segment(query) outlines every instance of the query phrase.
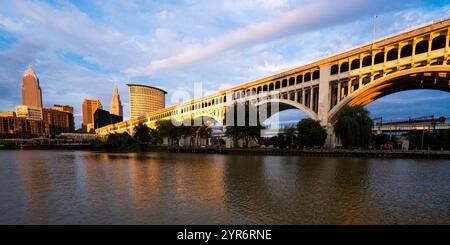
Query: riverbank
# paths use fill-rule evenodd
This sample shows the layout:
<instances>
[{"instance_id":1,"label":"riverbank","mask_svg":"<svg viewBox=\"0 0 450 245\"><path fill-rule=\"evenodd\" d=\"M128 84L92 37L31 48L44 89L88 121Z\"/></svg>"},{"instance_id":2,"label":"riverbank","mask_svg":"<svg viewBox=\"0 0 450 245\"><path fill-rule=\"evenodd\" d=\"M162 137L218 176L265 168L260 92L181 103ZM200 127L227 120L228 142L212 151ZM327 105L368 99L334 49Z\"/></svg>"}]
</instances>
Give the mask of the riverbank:
<instances>
[{"instance_id":1,"label":"riverbank","mask_svg":"<svg viewBox=\"0 0 450 245\"><path fill-rule=\"evenodd\" d=\"M139 147L123 148L108 148L94 147L88 144L64 144L62 145L26 145L16 148L4 148L2 149L45 150L79 150L100 152L121 153L144 152L160 152L183 153L210 154L225 154L256 155L285 155L316 157L347 157L370 158L375 158L430 159L450 159L450 151L420 150L411 151L397 150L368 150L320 149L307 149L303 150L293 149L261 148L236 148L214 147L188 147L144 145Z\"/></svg>"},{"instance_id":2,"label":"riverbank","mask_svg":"<svg viewBox=\"0 0 450 245\"><path fill-rule=\"evenodd\" d=\"M450 159L450 151L434 151L430 150L418 151L388 150L353 150L335 149L331 150L327 149L305 149L307 150L289 149L263 148L199 148L177 147L169 147L167 150L171 152L207 153L226 154L267 155L290 155L316 157L352 157L383 158L403 158L426 159Z\"/></svg>"}]
</instances>

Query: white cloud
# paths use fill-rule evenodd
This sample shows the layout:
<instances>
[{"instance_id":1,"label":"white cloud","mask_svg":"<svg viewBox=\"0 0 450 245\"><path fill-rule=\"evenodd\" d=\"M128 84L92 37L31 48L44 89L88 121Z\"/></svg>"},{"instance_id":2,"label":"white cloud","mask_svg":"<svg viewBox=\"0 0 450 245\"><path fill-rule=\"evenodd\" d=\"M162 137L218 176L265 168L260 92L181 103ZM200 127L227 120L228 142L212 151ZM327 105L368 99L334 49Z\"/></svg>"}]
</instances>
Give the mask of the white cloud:
<instances>
[{"instance_id":1,"label":"white cloud","mask_svg":"<svg viewBox=\"0 0 450 245\"><path fill-rule=\"evenodd\" d=\"M171 19L176 16L172 13L166 10L163 10L154 15L156 16L155 17L160 21L166 21Z\"/></svg>"},{"instance_id":2,"label":"white cloud","mask_svg":"<svg viewBox=\"0 0 450 245\"><path fill-rule=\"evenodd\" d=\"M259 43L268 41L296 33L302 32L339 22L360 11L364 8L370 7L372 3L367 1L353 0L335 2L325 1L316 1L302 6L287 12L275 19L252 24L210 40L207 44L197 48L189 47L180 54L166 58L152 61L149 66L142 68L130 68L125 71L130 76L140 76L149 75L160 69L168 68L191 63L206 59L222 52L239 48L245 47Z\"/></svg>"}]
</instances>

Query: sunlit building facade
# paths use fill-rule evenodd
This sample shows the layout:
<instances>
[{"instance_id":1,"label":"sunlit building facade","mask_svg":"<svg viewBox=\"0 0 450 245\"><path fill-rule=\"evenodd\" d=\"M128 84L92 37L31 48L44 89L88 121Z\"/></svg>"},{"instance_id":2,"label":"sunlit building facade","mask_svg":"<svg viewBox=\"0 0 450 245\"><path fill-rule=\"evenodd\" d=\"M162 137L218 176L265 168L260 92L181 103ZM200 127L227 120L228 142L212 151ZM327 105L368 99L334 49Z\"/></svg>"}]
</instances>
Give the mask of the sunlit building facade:
<instances>
[{"instance_id":1,"label":"sunlit building facade","mask_svg":"<svg viewBox=\"0 0 450 245\"><path fill-rule=\"evenodd\" d=\"M0 117L15 117L16 115L14 111L7 111L3 112L0 112Z\"/></svg>"},{"instance_id":2,"label":"sunlit building facade","mask_svg":"<svg viewBox=\"0 0 450 245\"><path fill-rule=\"evenodd\" d=\"M24 117L6 117L0 116L0 135L10 135L14 136L18 138L26 137L39 136L44 136L48 135L48 125L45 121L39 120L31 120Z\"/></svg>"},{"instance_id":3,"label":"sunlit building facade","mask_svg":"<svg viewBox=\"0 0 450 245\"><path fill-rule=\"evenodd\" d=\"M45 108L41 111L43 111L43 121L44 121L48 124L49 130L49 134L52 135L58 135L62 133L67 133L74 132L75 128L74 121L74 117L73 113L66 111L50 108Z\"/></svg>"},{"instance_id":4,"label":"sunlit building facade","mask_svg":"<svg viewBox=\"0 0 450 245\"><path fill-rule=\"evenodd\" d=\"M57 111L62 111L74 114L74 108L72 106L66 105L60 105L56 104L50 109L59 110Z\"/></svg>"},{"instance_id":5,"label":"sunlit building facade","mask_svg":"<svg viewBox=\"0 0 450 245\"><path fill-rule=\"evenodd\" d=\"M167 92L161 89L154 87L144 85L134 84L127 84L129 88L130 98L130 108L131 118L136 118L161 109L165 108L165 95Z\"/></svg>"},{"instance_id":6,"label":"sunlit building facade","mask_svg":"<svg viewBox=\"0 0 450 245\"><path fill-rule=\"evenodd\" d=\"M87 131L94 128L94 114L97 109L103 109L103 107L101 103L98 99L85 99L82 106L83 123L82 127L87 129Z\"/></svg>"},{"instance_id":7,"label":"sunlit building facade","mask_svg":"<svg viewBox=\"0 0 450 245\"><path fill-rule=\"evenodd\" d=\"M30 66L25 72L23 76L22 91L22 104L26 106L42 108L42 94L39 82L39 79Z\"/></svg>"},{"instance_id":8,"label":"sunlit building facade","mask_svg":"<svg viewBox=\"0 0 450 245\"><path fill-rule=\"evenodd\" d=\"M18 105L20 106L16 106L16 113L17 117L24 118L32 120L41 120L43 119L42 112L42 108L23 105Z\"/></svg>"}]
</instances>

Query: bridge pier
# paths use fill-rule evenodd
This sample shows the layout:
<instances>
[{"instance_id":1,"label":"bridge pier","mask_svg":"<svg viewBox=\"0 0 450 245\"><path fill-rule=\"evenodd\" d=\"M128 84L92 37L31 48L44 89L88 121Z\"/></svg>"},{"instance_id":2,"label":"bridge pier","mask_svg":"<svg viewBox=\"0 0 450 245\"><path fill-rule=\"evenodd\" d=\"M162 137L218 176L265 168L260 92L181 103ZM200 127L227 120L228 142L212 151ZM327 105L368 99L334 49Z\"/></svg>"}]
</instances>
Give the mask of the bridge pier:
<instances>
[{"instance_id":1,"label":"bridge pier","mask_svg":"<svg viewBox=\"0 0 450 245\"><path fill-rule=\"evenodd\" d=\"M324 147L328 149L332 149L336 147L337 143L337 140L334 133L334 128L333 124L329 120L329 113L331 101L331 89L330 85L331 75L331 65L325 65L320 67L319 90L319 100L318 111L317 116L320 123L326 130L327 134L327 139L326 139Z\"/></svg>"}]
</instances>

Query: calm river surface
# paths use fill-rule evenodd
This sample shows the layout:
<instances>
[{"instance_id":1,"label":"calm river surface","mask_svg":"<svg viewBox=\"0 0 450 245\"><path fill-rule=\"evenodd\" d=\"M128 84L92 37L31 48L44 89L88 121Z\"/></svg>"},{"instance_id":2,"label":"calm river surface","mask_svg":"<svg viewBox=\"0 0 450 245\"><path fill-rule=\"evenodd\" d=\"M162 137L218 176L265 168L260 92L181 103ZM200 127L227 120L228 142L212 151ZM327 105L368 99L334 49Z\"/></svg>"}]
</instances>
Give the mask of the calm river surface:
<instances>
[{"instance_id":1,"label":"calm river surface","mask_svg":"<svg viewBox=\"0 0 450 245\"><path fill-rule=\"evenodd\" d=\"M292 156L264 156L149 153L142 154L130 153L101 153L78 151L0 151L0 224L450 224L450 160L373 159L353 158L312 158Z\"/></svg>"}]
</instances>

